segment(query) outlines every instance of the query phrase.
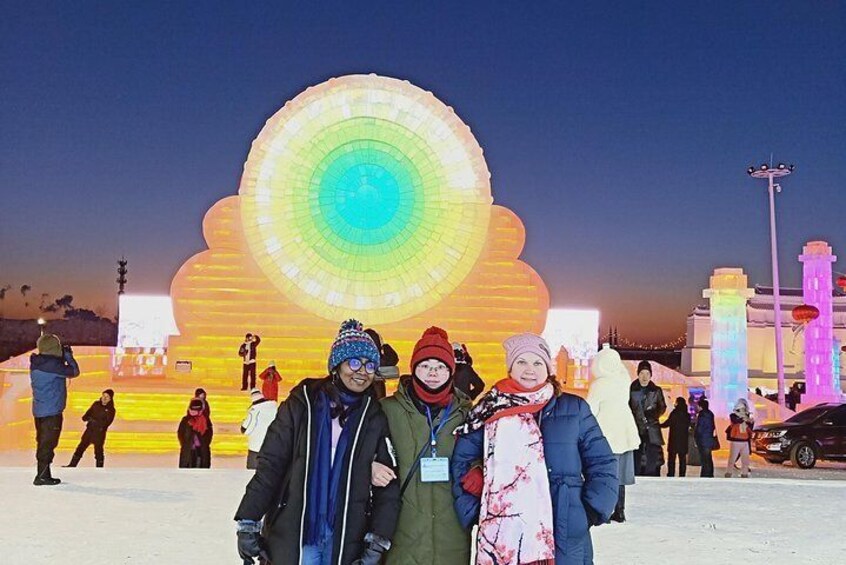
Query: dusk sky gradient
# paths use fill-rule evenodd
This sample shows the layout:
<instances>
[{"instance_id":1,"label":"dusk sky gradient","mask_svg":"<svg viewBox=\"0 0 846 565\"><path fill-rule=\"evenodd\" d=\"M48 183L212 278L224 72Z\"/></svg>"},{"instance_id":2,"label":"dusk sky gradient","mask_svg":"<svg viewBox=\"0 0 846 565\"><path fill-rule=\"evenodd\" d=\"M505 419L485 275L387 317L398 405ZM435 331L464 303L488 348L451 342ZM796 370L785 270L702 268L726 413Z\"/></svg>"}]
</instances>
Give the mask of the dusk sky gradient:
<instances>
[{"instance_id":1,"label":"dusk sky gradient","mask_svg":"<svg viewBox=\"0 0 846 565\"><path fill-rule=\"evenodd\" d=\"M74 295L74 305L113 312L117 257L128 256L130 293L168 293L173 275L186 259L204 249L200 220L215 201L236 191L251 142L271 115L305 88L337 75L372 72L407 79L454 107L484 148L496 202L515 210L527 227L527 244L522 257L546 280L554 306L599 307L603 325L616 324L624 336L651 341L669 340L683 333L686 314L699 302L713 267L743 266L753 284L771 284L766 183L747 178L745 167L773 158L797 164L777 200L783 285L799 286L801 271L797 258L805 241L824 238L841 254L834 270L846 272L846 182L846 92L846 4L841 2L573 3L405 2L325 3L46 3L2 2L0 37L0 285L13 285L2 305L7 316L37 317L37 307L24 310L18 288L29 283L35 306L42 292Z\"/></svg>"}]
</instances>

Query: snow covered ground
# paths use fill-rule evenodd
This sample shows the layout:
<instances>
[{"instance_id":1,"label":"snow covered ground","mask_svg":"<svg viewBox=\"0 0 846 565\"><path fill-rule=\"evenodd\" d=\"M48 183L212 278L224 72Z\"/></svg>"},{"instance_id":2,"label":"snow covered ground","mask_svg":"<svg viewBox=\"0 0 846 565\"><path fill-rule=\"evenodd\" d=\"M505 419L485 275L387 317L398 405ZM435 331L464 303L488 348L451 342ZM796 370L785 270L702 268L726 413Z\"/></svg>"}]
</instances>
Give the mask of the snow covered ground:
<instances>
[{"instance_id":1,"label":"snow covered ground","mask_svg":"<svg viewBox=\"0 0 846 565\"><path fill-rule=\"evenodd\" d=\"M113 565L118 564L240 564L235 547L233 514L250 474L241 469L184 470L147 468L55 469L64 482L58 487L32 487L32 469L20 467L0 468L0 563ZM785 479L640 479L638 484L628 490L627 523L602 526L593 530L597 564L775 564L842 563L846 548L843 507L846 500L846 480L813 481Z\"/></svg>"}]
</instances>

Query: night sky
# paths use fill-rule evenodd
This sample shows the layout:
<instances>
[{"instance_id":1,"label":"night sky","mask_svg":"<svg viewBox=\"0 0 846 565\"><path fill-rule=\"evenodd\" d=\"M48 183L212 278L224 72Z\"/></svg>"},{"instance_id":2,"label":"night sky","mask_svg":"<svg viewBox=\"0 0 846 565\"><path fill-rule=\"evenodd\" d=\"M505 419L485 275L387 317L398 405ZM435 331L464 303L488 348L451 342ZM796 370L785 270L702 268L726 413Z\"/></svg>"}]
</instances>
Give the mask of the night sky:
<instances>
[{"instance_id":1,"label":"night sky","mask_svg":"<svg viewBox=\"0 0 846 565\"><path fill-rule=\"evenodd\" d=\"M777 200L783 284L797 286L802 272L796 258L806 240L826 239L842 257L834 268L846 272L846 183L846 86L846 5L840 2L592 3L525 3L449 2L444 4L394 1L374 3L278 3L262 7L240 3L92 3L3 2L0 26L0 286L13 285L1 305L7 316L36 317L40 293L74 295L74 305L113 312L116 259L125 254L130 260L129 291L167 293L175 270L203 247L201 217L217 199L235 193L250 144L269 116L305 88L337 75L372 72L407 79L454 107L485 149L496 202L515 210L527 227L526 259L546 280L554 306L599 306L603 328L615 323L626 337L655 341L676 338L715 266L743 266L754 284L771 284L766 183L747 178L745 167L773 158L798 165ZM30 284L30 308L25 311L19 287Z\"/></svg>"}]
</instances>

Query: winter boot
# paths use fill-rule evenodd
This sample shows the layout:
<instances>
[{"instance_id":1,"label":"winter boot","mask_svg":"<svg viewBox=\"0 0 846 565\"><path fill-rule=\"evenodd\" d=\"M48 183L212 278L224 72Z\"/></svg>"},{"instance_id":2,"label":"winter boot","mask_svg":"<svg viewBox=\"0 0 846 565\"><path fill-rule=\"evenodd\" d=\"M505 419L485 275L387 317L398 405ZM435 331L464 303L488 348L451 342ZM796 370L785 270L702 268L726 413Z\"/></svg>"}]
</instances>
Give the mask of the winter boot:
<instances>
[{"instance_id":1,"label":"winter boot","mask_svg":"<svg viewBox=\"0 0 846 565\"><path fill-rule=\"evenodd\" d=\"M617 504L614 511L610 517L610 521L615 521L621 523L625 522L624 505L625 507L625 486L621 485L618 491L618 499Z\"/></svg>"},{"instance_id":2,"label":"winter boot","mask_svg":"<svg viewBox=\"0 0 846 565\"><path fill-rule=\"evenodd\" d=\"M37 474L33 482L34 486L53 486L61 483L60 479L52 477L49 465L45 465L39 464Z\"/></svg>"},{"instance_id":3,"label":"winter boot","mask_svg":"<svg viewBox=\"0 0 846 565\"><path fill-rule=\"evenodd\" d=\"M62 466L72 468L77 467L77 466L81 459L81 456L74 453L71 460L68 465Z\"/></svg>"},{"instance_id":4,"label":"winter boot","mask_svg":"<svg viewBox=\"0 0 846 565\"><path fill-rule=\"evenodd\" d=\"M626 521L623 507L617 507L614 511L610 517L611 521L622 523Z\"/></svg>"},{"instance_id":5,"label":"winter boot","mask_svg":"<svg viewBox=\"0 0 846 565\"><path fill-rule=\"evenodd\" d=\"M104 467L104 460L102 459L97 459L96 462L96 466L97 468L101 468Z\"/></svg>"}]
</instances>

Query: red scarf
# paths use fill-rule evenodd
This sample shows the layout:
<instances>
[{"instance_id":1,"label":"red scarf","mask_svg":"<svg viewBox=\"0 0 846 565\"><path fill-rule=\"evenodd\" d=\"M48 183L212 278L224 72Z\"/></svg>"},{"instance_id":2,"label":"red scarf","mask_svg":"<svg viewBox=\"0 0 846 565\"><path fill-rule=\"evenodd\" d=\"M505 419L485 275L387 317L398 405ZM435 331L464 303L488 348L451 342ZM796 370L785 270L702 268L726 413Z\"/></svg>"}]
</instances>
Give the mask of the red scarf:
<instances>
[{"instance_id":1,"label":"red scarf","mask_svg":"<svg viewBox=\"0 0 846 565\"><path fill-rule=\"evenodd\" d=\"M450 402L452 398L452 377L436 392L431 391L416 378L412 375L412 385L416 396L425 403L432 406L446 407Z\"/></svg>"},{"instance_id":2,"label":"red scarf","mask_svg":"<svg viewBox=\"0 0 846 565\"><path fill-rule=\"evenodd\" d=\"M192 429L196 432L201 435L201 436L205 434L208 428L208 421L205 415L201 411L198 415L194 415L189 411L188 416L189 414L188 422Z\"/></svg>"},{"instance_id":3,"label":"red scarf","mask_svg":"<svg viewBox=\"0 0 846 565\"><path fill-rule=\"evenodd\" d=\"M534 388L527 388L522 386L519 382L512 378L507 377L494 384L495 388L504 393L515 394L521 394L538 392L549 383L544 381ZM486 421L490 422L506 416L523 413L535 414L543 409L546 403L541 403L537 404L526 404L505 408L497 412Z\"/></svg>"}]
</instances>

